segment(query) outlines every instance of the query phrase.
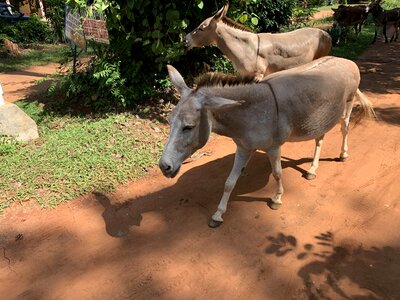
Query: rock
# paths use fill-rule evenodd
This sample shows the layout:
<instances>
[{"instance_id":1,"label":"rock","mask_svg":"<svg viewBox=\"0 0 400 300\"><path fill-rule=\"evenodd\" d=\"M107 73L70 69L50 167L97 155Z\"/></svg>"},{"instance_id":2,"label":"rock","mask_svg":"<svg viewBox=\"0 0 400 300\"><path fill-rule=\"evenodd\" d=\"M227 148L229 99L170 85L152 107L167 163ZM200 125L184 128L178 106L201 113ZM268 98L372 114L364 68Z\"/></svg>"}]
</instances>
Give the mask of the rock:
<instances>
[{"instance_id":1,"label":"rock","mask_svg":"<svg viewBox=\"0 0 400 300\"><path fill-rule=\"evenodd\" d=\"M4 46L7 52L10 56L15 57L21 56L21 51L18 45L14 43L9 40L4 38L3 40Z\"/></svg>"},{"instance_id":2,"label":"rock","mask_svg":"<svg viewBox=\"0 0 400 300\"><path fill-rule=\"evenodd\" d=\"M12 136L16 138L16 140L23 142L27 142L31 140L35 139L39 137L36 123L23 111L19 107L14 104L10 103L6 103L0 106L0 135Z\"/></svg>"}]
</instances>

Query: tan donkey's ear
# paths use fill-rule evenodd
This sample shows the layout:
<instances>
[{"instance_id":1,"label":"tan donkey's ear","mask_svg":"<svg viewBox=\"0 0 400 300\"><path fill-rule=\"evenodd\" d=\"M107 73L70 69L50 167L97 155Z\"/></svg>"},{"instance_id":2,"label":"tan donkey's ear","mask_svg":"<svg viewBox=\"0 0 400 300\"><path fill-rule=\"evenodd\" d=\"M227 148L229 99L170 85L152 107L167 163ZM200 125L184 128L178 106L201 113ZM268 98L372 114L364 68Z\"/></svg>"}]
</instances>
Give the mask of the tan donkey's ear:
<instances>
[{"instance_id":1,"label":"tan donkey's ear","mask_svg":"<svg viewBox=\"0 0 400 300\"><path fill-rule=\"evenodd\" d=\"M223 7L213 16L213 18L215 21L219 21L224 17L225 17L229 7L229 3L227 3L229 2L225 3Z\"/></svg>"},{"instance_id":2,"label":"tan donkey's ear","mask_svg":"<svg viewBox=\"0 0 400 300\"><path fill-rule=\"evenodd\" d=\"M182 96L191 90L186 84L183 78L177 69L176 69L171 65L167 65L168 72L170 77L171 81L176 88L180 94Z\"/></svg>"}]
</instances>

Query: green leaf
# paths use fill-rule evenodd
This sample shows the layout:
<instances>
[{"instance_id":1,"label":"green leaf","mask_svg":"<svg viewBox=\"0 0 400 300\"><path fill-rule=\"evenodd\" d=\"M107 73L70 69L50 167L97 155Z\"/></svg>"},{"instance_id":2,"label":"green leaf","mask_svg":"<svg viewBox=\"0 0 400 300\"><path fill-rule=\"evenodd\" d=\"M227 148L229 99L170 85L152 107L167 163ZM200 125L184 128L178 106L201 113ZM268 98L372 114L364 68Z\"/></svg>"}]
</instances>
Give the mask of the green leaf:
<instances>
[{"instance_id":1,"label":"green leaf","mask_svg":"<svg viewBox=\"0 0 400 300\"><path fill-rule=\"evenodd\" d=\"M166 14L166 17L167 21L171 23L177 20L179 20L180 14L179 16L179 11L175 10L168 10Z\"/></svg>"},{"instance_id":2,"label":"green leaf","mask_svg":"<svg viewBox=\"0 0 400 300\"><path fill-rule=\"evenodd\" d=\"M239 20L242 24L246 22L248 18L248 15L247 14L243 14L239 19Z\"/></svg>"},{"instance_id":3,"label":"green leaf","mask_svg":"<svg viewBox=\"0 0 400 300\"><path fill-rule=\"evenodd\" d=\"M164 48L163 45L159 39L155 41L154 41L152 45L152 51L157 54L158 53L160 53L163 49Z\"/></svg>"},{"instance_id":4,"label":"green leaf","mask_svg":"<svg viewBox=\"0 0 400 300\"><path fill-rule=\"evenodd\" d=\"M181 21L181 27L182 29L186 29L188 26L189 21L186 19L185 19Z\"/></svg>"},{"instance_id":5,"label":"green leaf","mask_svg":"<svg viewBox=\"0 0 400 300\"><path fill-rule=\"evenodd\" d=\"M203 1L197 1L197 6L201 9L203 9L204 5Z\"/></svg>"},{"instance_id":6,"label":"green leaf","mask_svg":"<svg viewBox=\"0 0 400 300\"><path fill-rule=\"evenodd\" d=\"M251 23L254 25L258 25L258 18L254 17L251 18Z\"/></svg>"},{"instance_id":7,"label":"green leaf","mask_svg":"<svg viewBox=\"0 0 400 300\"><path fill-rule=\"evenodd\" d=\"M155 39L160 39L161 37L162 36L160 31L158 30L156 30L152 32L152 37Z\"/></svg>"},{"instance_id":8,"label":"green leaf","mask_svg":"<svg viewBox=\"0 0 400 300\"><path fill-rule=\"evenodd\" d=\"M134 7L135 1L133 0L128 0L127 3L127 4L130 10L131 8L131 11Z\"/></svg>"}]
</instances>

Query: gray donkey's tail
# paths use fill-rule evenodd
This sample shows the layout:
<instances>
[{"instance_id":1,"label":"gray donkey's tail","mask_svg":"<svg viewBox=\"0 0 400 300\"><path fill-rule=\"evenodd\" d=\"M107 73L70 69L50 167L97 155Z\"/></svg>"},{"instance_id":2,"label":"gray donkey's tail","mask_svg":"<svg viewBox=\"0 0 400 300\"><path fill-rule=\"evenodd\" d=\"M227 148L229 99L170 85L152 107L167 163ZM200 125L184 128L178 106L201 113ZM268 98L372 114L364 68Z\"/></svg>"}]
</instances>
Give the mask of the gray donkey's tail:
<instances>
[{"instance_id":1,"label":"gray donkey's tail","mask_svg":"<svg viewBox=\"0 0 400 300\"><path fill-rule=\"evenodd\" d=\"M358 89L357 89L356 93L356 97L357 97L359 101L361 106L359 110L355 113L352 119L355 125L359 123L362 119L366 118L367 119L375 119L377 118L372 104L364 94Z\"/></svg>"}]
</instances>

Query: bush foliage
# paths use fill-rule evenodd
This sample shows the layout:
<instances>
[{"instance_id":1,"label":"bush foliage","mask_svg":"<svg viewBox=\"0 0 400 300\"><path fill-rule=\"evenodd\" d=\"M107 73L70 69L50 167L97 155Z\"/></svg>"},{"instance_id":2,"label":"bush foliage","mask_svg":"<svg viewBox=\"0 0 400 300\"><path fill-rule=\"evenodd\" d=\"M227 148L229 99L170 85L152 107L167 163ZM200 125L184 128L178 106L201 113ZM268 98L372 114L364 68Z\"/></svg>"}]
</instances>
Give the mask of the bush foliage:
<instances>
[{"instance_id":1,"label":"bush foliage","mask_svg":"<svg viewBox=\"0 0 400 300\"><path fill-rule=\"evenodd\" d=\"M220 1L194 1L178 0L174 1L156 0L152 1L148 0L95 0L92 6L87 10L86 0L68 0L69 5L80 8L81 12L94 9L107 16L107 27L109 31L110 41L109 52L103 52L99 61L100 65L111 67L121 73L108 80L103 79L104 83L124 78L125 82L121 85L116 83L112 84L113 88L121 88L121 90L115 93L124 104L130 105L140 100L152 97L161 88L165 87L166 64L174 64L183 74L186 78L197 74L208 65L211 69L223 71L232 70L232 66L221 60L221 54L219 50L213 47L207 47L203 49L196 49L186 52L183 43L185 35L196 27L202 21L217 11L226 2ZM230 2L229 17L250 27L256 31L278 31L280 27L289 23L292 10L295 6L296 0L235 0ZM110 99L115 97L107 94L104 98Z\"/></svg>"},{"instance_id":2,"label":"bush foliage","mask_svg":"<svg viewBox=\"0 0 400 300\"><path fill-rule=\"evenodd\" d=\"M64 40L64 28L65 6L65 0L46 0L45 5L45 10L46 16L50 23L53 33L53 39L56 41L60 41Z\"/></svg>"},{"instance_id":3,"label":"bush foliage","mask_svg":"<svg viewBox=\"0 0 400 300\"><path fill-rule=\"evenodd\" d=\"M4 20L0 20L0 38L6 38L16 43L28 43L47 42L51 42L53 34L50 28L46 22L41 21L39 17L32 15L28 20L20 21L14 23L10 23Z\"/></svg>"}]
</instances>

